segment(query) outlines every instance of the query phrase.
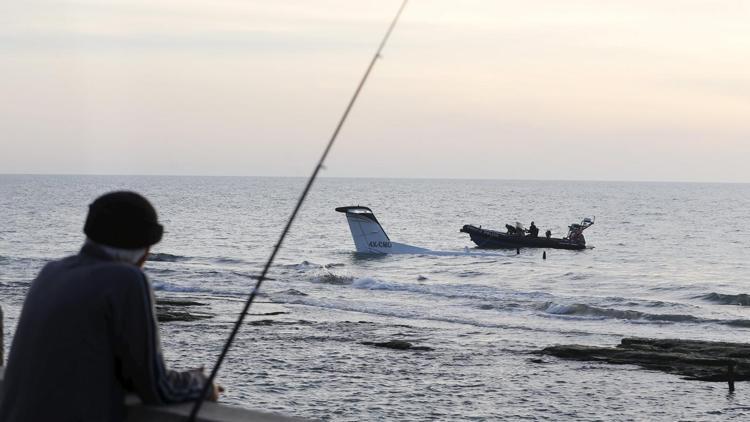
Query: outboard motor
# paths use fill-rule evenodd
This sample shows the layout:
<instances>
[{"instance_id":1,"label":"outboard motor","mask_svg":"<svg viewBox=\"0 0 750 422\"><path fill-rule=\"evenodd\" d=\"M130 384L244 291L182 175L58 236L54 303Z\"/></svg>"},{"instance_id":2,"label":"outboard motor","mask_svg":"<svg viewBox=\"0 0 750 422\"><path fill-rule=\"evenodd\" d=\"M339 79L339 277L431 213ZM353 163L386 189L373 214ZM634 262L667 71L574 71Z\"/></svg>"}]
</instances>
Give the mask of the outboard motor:
<instances>
[{"instance_id":1,"label":"outboard motor","mask_svg":"<svg viewBox=\"0 0 750 422\"><path fill-rule=\"evenodd\" d=\"M569 231L567 237L570 241L583 245L586 243L585 238L583 235L583 231L594 224L594 218L584 218L580 224L576 223L569 225Z\"/></svg>"}]
</instances>

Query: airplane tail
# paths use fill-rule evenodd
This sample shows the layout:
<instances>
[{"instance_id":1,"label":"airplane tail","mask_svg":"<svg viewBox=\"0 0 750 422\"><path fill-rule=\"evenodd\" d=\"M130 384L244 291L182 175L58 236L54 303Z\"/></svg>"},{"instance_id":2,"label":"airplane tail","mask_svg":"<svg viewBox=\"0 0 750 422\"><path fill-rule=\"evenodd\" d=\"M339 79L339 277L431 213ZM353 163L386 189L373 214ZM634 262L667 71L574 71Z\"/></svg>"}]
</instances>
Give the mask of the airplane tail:
<instances>
[{"instance_id":1,"label":"airplane tail","mask_svg":"<svg viewBox=\"0 0 750 422\"><path fill-rule=\"evenodd\" d=\"M386 253L393 246L389 238L375 216L370 208L362 206L347 206L335 208L337 212L345 213L357 252L368 253Z\"/></svg>"},{"instance_id":2,"label":"airplane tail","mask_svg":"<svg viewBox=\"0 0 750 422\"><path fill-rule=\"evenodd\" d=\"M391 241L378 221L370 208L362 206L346 206L335 208L335 210L345 214L348 222L357 253L374 254L412 254L448 256L463 255L498 256L497 254L470 252L467 247L464 251L456 252L435 251L423 248Z\"/></svg>"}]
</instances>

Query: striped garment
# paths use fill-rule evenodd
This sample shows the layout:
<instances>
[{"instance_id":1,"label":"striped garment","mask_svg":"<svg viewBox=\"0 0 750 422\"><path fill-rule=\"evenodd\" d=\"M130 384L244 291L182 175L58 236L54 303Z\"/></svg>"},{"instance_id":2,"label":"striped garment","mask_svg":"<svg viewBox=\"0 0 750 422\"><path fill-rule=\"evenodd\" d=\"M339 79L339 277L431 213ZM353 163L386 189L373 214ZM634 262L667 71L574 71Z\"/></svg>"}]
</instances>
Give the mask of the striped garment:
<instances>
[{"instance_id":1,"label":"striped garment","mask_svg":"<svg viewBox=\"0 0 750 422\"><path fill-rule=\"evenodd\" d=\"M121 421L124 417L124 394L134 391L146 404L171 403L193 400L199 396L206 378L200 371L175 371L166 369L161 351L152 289L144 273L134 265L115 261L94 244L86 244L77 255L47 264L32 284L25 300L8 358L3 390L0 394L0 422L53 421Z\"/></svg>"}]
</instances>

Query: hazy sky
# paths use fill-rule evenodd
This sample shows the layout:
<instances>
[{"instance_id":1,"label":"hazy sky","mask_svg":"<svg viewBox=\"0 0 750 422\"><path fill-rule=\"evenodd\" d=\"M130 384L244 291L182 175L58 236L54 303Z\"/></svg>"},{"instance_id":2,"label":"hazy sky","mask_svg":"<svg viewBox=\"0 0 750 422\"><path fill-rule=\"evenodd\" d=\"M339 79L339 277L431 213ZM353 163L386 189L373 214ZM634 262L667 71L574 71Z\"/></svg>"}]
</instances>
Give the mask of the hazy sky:
<instances>
[{"instance_id":1,"label":"hazy sky","mask_svg":"<svg viewBox=\"0 0 750 422\"><path fill-rule=\"evenodd\" d=\"M497 1L411 0L327 162L326 176L719 181L750 182L750 0ZM209 0L85 0L51 1L13 0L2 5L0 28L0 173L165 174L308 176L401 0Z\"/></svg>"}]
</instances>

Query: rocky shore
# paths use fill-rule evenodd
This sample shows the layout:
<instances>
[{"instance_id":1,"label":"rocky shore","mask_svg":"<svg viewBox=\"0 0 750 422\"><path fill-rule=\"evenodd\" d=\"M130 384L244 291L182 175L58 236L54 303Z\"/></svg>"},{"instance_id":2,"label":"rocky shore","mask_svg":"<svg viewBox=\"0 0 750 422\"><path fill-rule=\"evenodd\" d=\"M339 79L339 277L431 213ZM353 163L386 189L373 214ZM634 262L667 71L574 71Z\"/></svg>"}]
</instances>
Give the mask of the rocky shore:
<instances>
[{"instance_id":1,"label":"rocky shore","mask_svg":"<svg viewBox=\"0 0 750 422\"><path fill-rule=\"evenodd\" d=\"M681 376L691 380L722 382L730 382L730 389L733 389L733 381L750 381L750 344L740 343L714 342L693 340L664 339L624 338L617 347L603 347L576 345L559 345L548 347L540 351L540 354L554 356L560 358L585 361L599 361L614 364L633 364L652 370L657 370Z\"/></svg>"}]
</instances>

